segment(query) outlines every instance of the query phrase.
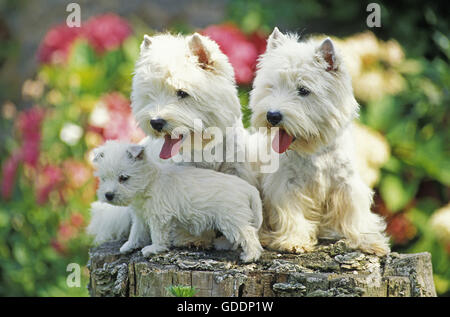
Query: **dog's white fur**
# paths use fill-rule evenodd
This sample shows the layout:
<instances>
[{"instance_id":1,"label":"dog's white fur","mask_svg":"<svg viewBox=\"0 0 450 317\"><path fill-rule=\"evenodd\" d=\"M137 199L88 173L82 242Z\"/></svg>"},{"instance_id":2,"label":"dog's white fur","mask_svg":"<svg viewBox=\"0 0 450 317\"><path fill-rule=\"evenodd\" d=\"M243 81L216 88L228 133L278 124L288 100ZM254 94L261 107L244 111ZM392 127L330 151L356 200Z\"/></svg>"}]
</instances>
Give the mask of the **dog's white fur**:
<instances>
[{"instance_id":1,"label":"dog's white fur","mask_svg":"<svg viewBox=\"0 0 450 317\"><path fill-rule=\"evenodd\" d=\"M132 219L132 213L130 209L122 207L121 208L97 201L96 201L91 204L91 220L86 230L86 232L94 237L93 242L95 244L100 244L109 241L117 240L129 236L130 230L130 226Z\"/></svg>"},{"instance_id":2,"label":"dog's white fur","mask_svg":"<svg viewBox=\"0 0 450 317\"><path fill-rule=\"evenodd\" d=\"M175 128L183 127L194 133L194 120L199 119L203 122L203 128L216 127L222 130L224 138L226 127L233 127L236 134L241 133L244 137L244 143L235 142L234 155L235 159L245 149L245 145L248 135L242 125L240 105L236 88L233 69L226 56L220 50L217 44L208 38L197 34L188 36L165 34L161 34L150 37L146 35L141 45L141 52L135 66L131 96L133 113L140 126L150 137L152 152L158 155L163 143L157 143L153 139L160 139L166 135L170 135ZM90 232L94 236L96 241L101 241L105 237L121 237L114 232L118 225L125 226L130 224L123 224L124 218L115 216L121 212L130 213L130 207L114 207L107 210L117 209L115 214L101 211L103 205L92 205L93 223L109 222L109 226L104 226L97 228L92 223ZM181 164L205 168L229 174L236 175L253 185L258 186L258 180L249 163L245 162L226 162L225 158L231 154L224 152L224 162L185 162ZM206 234L200 240L180 231L176 245L190 244L207 247L211 241L212 233ZM150 119L159 118L166 120L167 124L161 132L154 130L150 124ZM180 99L177 95L177 90L182 90L189 94L188 98ZM225 142L225 140L213 140L219 144ZM207 145L206 141L203 146Z\"/></svg>"},{"instance_id":3,"label":"dog's white fur","mask_svg":"<svg viewBox=\"0 0 450 317\"><path fill-rule=\"evenodd\" d=\"M354 97L350 77L346 70L341 57L330 39L320 41L312 39L300 42L298 36L293 34L283 34L276 27L268 40L266 53L260 57L257 73L251 94L250 105L253 112L252 125L256 127L272 127L267 118L267 111L279 111L282 115L282 120L277 126L295 138L288 150L280 156L280 168L276 173L263 175L261 187L264 205L264 222L260 232L261 243L273 249L300 252L311 250L316 243L319 236L344 236L352 247L359 248L366 252L383 255L389 252L388 239L384 233L385 223L382 218L371 212L372 191L361 179L356 170L352 140L352 122L357 116L359 107ZM303 96L299 94L299 87L304 87L310 91L309 95Z\"/></svg>"},{"instance_id":4,"label":"dog's white fur","mask_svg":"<svg viewBox=\"0 0 450 317\"><path fill-rule=\"evenodd\" d=\"M245 262L258 260L262 251L258 238L258 231L262 222L262 203L257 189L240 178L206 169L168 164L160 164L153 160L144 146L110 141L96 150L95 164L97 168L96 174L99 178L98 199L119 206L133 206L134 216L129 239L121 248L122 253L143 245L139 239L147 228L150 229L152 244L145 246L142 250L143 255L147 256L167 250L171 244L173 228L178 227L194 236L213 230L220 230L229 242L242 246L241 259ZM108 200L104 197L112 194L113 198Z\"/></svg>"},{"instance_id":5,"label":"dog's white fur","mask_svg":"<svg viewBox=\"0 0 450 317\"><path fill-rule=\"evenodd\" d=\"M221 129L225 138L226 128L233 127L237 133L242 133L247 136L242 123L241 106L238 98L233 69L226 55L222 53L218 45L207 37L196 33L190 36L163 34L152 36L145 36L141 46L140 56L136 64L132 85L131 104L134 116L142 129L149 135L159 138L172 134L174 129L182 127L191 132L203 133L207 127L216 127ZM224 173L236 175L244 179L251 184L256 186L258 182L248 162L225 162L226 152L224 148L224 158L219 162L184 162L188 165L216 170ZM156 131L150 124L151 119L163 119L168 123L161 131ZM234 152L235 157L245 149L245 142L241 143L236 142ZM194 130L194 120L199 120L203 123L203 129ZM186 92L189 96L181 99L177 94L178 89ZM214 140L218 144L225 143L225 140ZM204 140L204 146L213 141Z\"/></svg>"}]
</instances>

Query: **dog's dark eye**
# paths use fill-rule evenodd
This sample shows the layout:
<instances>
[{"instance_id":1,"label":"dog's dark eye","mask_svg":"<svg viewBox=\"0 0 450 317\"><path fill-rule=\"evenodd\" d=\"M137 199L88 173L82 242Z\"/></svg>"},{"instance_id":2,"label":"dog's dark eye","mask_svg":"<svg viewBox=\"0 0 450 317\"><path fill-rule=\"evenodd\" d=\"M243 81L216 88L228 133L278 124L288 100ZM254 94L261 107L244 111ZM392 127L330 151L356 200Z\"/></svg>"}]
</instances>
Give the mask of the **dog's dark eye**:
<instances>
[{"instance_id":1,"label":"dog's dark eye","mask_svg":"<svg viewBox=\"0 0 450 317\"><path fill-rule=\"evenodd\" d=\"M189 94L182 90L177 90L176 94L178 95L176 96L180 98L183 99L189 96Z\"/></svg>"},{"instance_id":2,"label":"dog's dark eye","mask_svg":"<svg viewBox=\"0 0 450 317\"><path fill-rule=\"evenodd\" d=\"M119 182L122 183L126 182L129 178L129 176L127 175L120 175L119 178Z\"/></svg>"},{"instance_id":3,"label":"dog's dark eye","mask_svg":"<svg viewBox=\"0 0 450 317\"><path fill-rule=\"evenodd\" d=\"M310 90L305 87L299 87L298 90L298 94L303 97L308 96L310 94Z\"/></svg>"}]
</instances>

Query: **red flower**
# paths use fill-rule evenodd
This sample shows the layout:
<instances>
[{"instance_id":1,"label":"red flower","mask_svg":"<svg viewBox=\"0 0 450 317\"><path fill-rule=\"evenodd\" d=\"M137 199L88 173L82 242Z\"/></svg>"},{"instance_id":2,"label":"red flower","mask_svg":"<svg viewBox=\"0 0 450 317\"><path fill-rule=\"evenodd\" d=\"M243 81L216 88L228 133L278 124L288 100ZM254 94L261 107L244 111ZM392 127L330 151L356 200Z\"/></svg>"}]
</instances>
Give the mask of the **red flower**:
<instances>
[{"instance_id":1,"label":"red flower","mask_svg":"<svg viewBox=\"0 0 450 317\"><path fill-rule=\"evenodd\" d=\"M36 199L37 203L41 205L46 203L50 194L53 190L57 188L63 179L63 173L61 169L56 166L48 165L41 170L38 176L36 191L37 196Z\"/></svg>"},{"instance_id":2,"label":"red flower","mask_svg":"<svg viewBox=\"0 0 450 317\"><path fill-rule=\"evenodd\" d=\"M130 25L122 18L114 14L104 14L106 15L96 16L91 18L80 27L68 27L65 23L51 28L44 38L38 50L37 56L40 63L47 63L51 64L65 62L68 58L71 47L77 38L85 38L92 47L99 53L118 48L123 42L132 32Z\"/></svg>"},{"instance_id":3,"label":"red flower","mask_svg":"<svg viewBox=\"0 0 450 317\"><path fill-rule=\"evenodd\" d=\"M257 60L258 56L265 51L265 38L261 33L257 32L248 37L244 34L233 24L224 24L222 25L212 25L201 31L202 34L207 36L216 41L224 54L227 55L235 71L235 77L238 84L249 84L253 79L256 68Z\"/></svg>"},{"instance_id":4,"label":"red flower","mask_svg":"<svg viewBox=\"0 0 450 317\"><path fill-rule=\"evenodd\" d=\"M57 241L57 239L52 239L51 244L52 248L57 252L61 254L64 254L66 251L66 246L61 243L62 242Z\"/></svg>"},{"instance_id":5,"label":"red flower","mask_svg":"<svg viewBox=\"0 0 450 317\"><path fill-rule=\"evenodd\" d=\"M70 222L73 227L77 228L81 227L84 223L84 219L83 215L77 212L75 213L73 213L70 218Z\"/></svg>"},{"instance_id":6,"label":"red flower","mask_svg":"<svg viewBox=\"0 0 450 317\"><path fill-rule=\"evenodd\" d=\"M83 35L99 54L106 51L118 48L128 36L130 36L132 32L130 25L125 20L118 16L112 13L93 17L86 22L83 28Z\"/></svg>"},{"instance_id":7,"label":"red flower","mask_svg":"<svg viewBox=\"0 0 450 317\"><path fill-rule=\"evenodd\" d=\"M403 213L397 213L388 218L387 229L386 228L387 233L391 236L395 244L399 245L403 245L407 244L410 240L414 238L417 232L414 226L407 218Z\"/></svg>"},{"instance_id":8,"label":"red flower","mask_svg":"<svg viewBox=\"0 0 450 317\"><path fill-rule=\"evenodd\" d=\"M43 109L36 107L24 111L20 114L16 123L18 128L21 133L22 143L20 151L21 151L21 157L25 163L30 165L36 167L39 157L40 151L41 129L41 125L44 118L44 113Z\"/></svg>"},{"instance_id":9,"label":"red flower","mask_svg":"<svg viewBox=\"0 0 450 317\"><path fill-rule=\"evenodd\" d=\"M80 188L90 179L91 175L91 171L85 163L77 161L72 159L69 159L63 162L63 169L67 178L67 182L71 187L76 188Z\"/></svg>"},{"instance_id":10,"label":"red flower","mask_svg":"<svg viewBox=\"0 0 450 317\"><path fill-rule=\"evenodd\" d=\"M3 164L2 171L2 181L1 190L2 198L6 200L7 199L11 198L13 188L14 188L16 172L20 162L21 157L19 153L15 153Z\"/></svg>"},{"instance_id":11,"label":"red flower","mask_svg":"<svg viewBox=\"0 0 450 317\"><path fill-rule=\"evenodd\" d=\"M145 134L138 127L131 112L130 101L119 93L115 92L104 96L103 100L108 110L109 122L114 124L107 124L102 127L102 135L105 140L124 140L133 142L137 142L144 138ZM90 127L89 130L94 130L96 127Z\"/></svg>"},{"instance_id":12,"label":"red flower","mask_svg":"<svg viewBox=\"0 0 450 317\"><path fill-rule=\"evenodd\" d=\"M38 61L41 63L57 63L66 61L69 54L70 50L72 44L75 40L81 33L81 28L73 27L72 29L65 24L61 24L52 28L45 36L39 47L37 55Z\"/></svg>"}]
</instances>

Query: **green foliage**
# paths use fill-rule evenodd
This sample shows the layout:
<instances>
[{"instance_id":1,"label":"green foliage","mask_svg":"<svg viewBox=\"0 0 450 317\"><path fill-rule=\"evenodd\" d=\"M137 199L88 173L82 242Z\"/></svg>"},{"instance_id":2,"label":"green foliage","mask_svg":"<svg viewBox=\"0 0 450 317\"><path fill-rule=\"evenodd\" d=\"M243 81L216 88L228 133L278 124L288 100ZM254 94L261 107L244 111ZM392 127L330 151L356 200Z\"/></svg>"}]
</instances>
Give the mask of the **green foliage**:
<instances>
[{"instance_id":1,"label":"green foliage","mask_svg":"<svg viewBox=\"0 0 450 317\"><path fill-rule=\"evenodd\" d=\"M173 286L167 287L167 292L173 296L178 297L194 297L198 291L194 288L190 286L176 285L178 286Z\"/></svg>"}]
</instances>

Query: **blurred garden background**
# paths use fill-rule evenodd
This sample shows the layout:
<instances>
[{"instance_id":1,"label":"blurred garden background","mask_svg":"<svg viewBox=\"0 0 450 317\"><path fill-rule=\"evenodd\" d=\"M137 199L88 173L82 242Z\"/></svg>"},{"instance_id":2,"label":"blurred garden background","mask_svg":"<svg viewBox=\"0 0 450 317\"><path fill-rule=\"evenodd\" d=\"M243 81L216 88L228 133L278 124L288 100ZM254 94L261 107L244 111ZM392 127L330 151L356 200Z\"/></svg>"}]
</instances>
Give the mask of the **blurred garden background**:
<instances>
[{"instance_id":1,"label":"blurred garden background","mask_svg":"<svg viewBox=\"0 0 450 317\"><path fill-rule=\"evenodd\" d=\"M356 96L361 106L361 117L357 132L360 162L364 178L376 191L374 210L386 217L394 252L431 252L437 293L441 296L450 296L450 80L449 3L413 0L381 1L381 28L367 28L367 1L262 0L164 1L139 0L117 1L80 1L82 23L80 28L69 28L66 24L68 0L26 1L0 0L0 152L1 174L0 211L0 296L87 296L88 272L86 268L90 240L83 231L89 220L89 205L95 198L96 183L88 157L91 149L108 139L140 140L144 135L137 127L130 113L129 98L132 73L142 35L169 30L184 33L199 31L217 41L234 66L246 125L250 114L246 107L257 58L265 49L265 39L274 27L307 35L324 33L333 37L346 56ZM79 263L82 267L81 288L69 288L66 283L68 263Z\"/></svg>"}]
</instances>

